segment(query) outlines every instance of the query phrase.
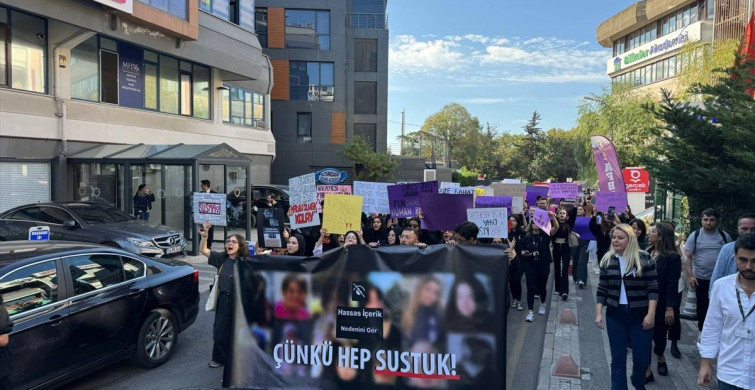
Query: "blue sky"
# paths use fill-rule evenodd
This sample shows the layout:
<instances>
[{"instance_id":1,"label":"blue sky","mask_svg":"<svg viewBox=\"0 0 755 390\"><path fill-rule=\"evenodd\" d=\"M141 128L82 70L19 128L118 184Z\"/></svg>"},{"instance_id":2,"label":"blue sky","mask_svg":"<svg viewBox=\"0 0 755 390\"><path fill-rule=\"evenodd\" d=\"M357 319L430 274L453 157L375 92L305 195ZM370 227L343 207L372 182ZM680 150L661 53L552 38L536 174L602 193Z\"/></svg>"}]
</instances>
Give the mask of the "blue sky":
<instances>
[{"instance_id":1,"label":"blue sky","mask_svg":"<svg viewBox=\"0 0 755 390\"><path fill-rule=\"evenodd\" d=\"M596 43L596 29L600 23L635 2L631 0L585 0L575 1L553 0L389 0L387 9L390 34L388 125L388 144L397 144L396 136L400 134L401 109L406 108L406 132L418 130L424 119L453 101L462 104L483 123L488 122L497 126L499 131L520 132L535 109L542 115L541 127L547 130L554 127L570 129L575 123L579 98L599 91L610 82L605 73L605 64L612 52Z\"/></svg>"}]
</instances>

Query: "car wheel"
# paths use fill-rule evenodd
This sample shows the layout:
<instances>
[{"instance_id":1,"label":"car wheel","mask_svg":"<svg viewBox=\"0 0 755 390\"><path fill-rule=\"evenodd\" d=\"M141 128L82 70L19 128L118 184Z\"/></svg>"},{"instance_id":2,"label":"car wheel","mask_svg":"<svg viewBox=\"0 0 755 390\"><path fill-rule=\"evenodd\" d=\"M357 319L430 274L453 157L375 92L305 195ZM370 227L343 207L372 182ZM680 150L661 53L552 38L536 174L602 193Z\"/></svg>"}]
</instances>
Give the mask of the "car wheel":
<instances>
[{"instance_id":1,"label":"car wheel","mask_svg":"<svg viewBox=\"0 0 755 390\"><path fill-rule=\"evenodd\" d=\"M151 312L147 317L142 324L137 338L136 349L132 358L132 362L136 365L145 368L152 368L163 364L170 356L176 347L178 336L178 330L175 318L168 310L158 309Z\"/></svg>"}]
</instances>

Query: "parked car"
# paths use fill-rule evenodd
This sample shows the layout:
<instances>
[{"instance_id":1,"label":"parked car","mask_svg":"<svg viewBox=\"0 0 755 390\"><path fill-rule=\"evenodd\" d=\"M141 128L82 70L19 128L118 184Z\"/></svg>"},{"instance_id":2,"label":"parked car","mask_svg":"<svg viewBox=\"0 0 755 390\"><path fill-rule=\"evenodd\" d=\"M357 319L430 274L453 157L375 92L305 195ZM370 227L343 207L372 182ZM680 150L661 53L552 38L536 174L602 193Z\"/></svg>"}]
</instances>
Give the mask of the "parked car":
<instances>
[{"instance_id":1,"label":"parked car","mask_svg":"<svg viewBox=\"0 0 755 390\"><path fill-rule=\"evenodd\" d=\"M150 368L158 366L168 360L176 348L179 334L190 326L197 318L199 301L198 272L190 264L174 259L152 259L111 247L64 241L16 241L0 243L0 291L13 324L9 347L13 367L10 379L13 389L34 389L55 387L88 374L114 362L126 359L141 367Z\"/></svg>"},{"instance_id":2,"label":"parked car","mask_svg":"<svg viewBox=\"0 0 755 390\"><path fill-rule=\"evenodd\" d=\"M48 226L50 230L50 240L80 241L106 245L123 249L136 254L158 256L183 253L186 243L184 236L176 229L153 222L140 220L106 203L100 202L62 201L30 204L17 207L0 214L0 240L27 240L29 236L29 229L36 226Z\"/></svg>"},{"instance_id":3,"label":"parked car","mask_svg":"<svg viewBox=\"0 0 755 390\"><path fill-rule=\"evenodd\" d=\"M251 185L252 194L251 209L267 208L267 196L271 195L280 206L286 216L289 209L289 195L287 186L269 185ZM249 207L247 200L246 191L244 188L236 187L227 194L227 199L230 204L236 208L238 217L236 219L245 221L245 215L246 211ZM252 226L256 226L256 213L254 213Z\"/></svg>"}]
</instances>

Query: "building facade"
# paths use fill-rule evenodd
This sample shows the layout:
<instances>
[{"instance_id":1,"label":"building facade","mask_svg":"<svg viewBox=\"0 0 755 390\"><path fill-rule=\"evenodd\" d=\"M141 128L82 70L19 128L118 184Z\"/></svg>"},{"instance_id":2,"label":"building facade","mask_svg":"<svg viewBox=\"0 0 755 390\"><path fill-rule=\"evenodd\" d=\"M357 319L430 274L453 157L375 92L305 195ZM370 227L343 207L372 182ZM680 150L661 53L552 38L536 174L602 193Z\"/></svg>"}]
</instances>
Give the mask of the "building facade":
<instances>
[{"instance_id":1,"label":"building facade","mask_svg":"<svg viewBox=\"0 0 755 390\"><path fill-rule=\"evenodd\" d=\"M364 136L378 152L387 150L388 36L385 0L320 0L304 2L296 0L256 0L256 30L265 53L271 58L274 72L274 83L271 93L271 127L276 140L276 158L272 166L271 183L287 184L289 178L328 167L343 169L353 167L353 162L337 157L337 152L345 141L356 135Z\"/></svg>"}]
</instances>

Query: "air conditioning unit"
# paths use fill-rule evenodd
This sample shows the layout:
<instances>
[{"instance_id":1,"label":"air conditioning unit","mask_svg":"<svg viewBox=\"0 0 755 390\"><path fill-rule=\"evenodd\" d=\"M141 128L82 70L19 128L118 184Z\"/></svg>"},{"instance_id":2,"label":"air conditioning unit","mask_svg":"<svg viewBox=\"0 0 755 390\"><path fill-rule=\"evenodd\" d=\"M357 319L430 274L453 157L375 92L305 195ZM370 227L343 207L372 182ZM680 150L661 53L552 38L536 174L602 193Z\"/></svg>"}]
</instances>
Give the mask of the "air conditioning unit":
<instances>
[{"instance_id":1,"label":"air conditioning unit","mask_svg":"<svg viewBox=\"0 0 755 390\"><path fill-rule=\"evenodd\" d=\"M434 169L424 169L423 181L433 181L437 180L436 170Z\"/></svg>"}]
</instances>

